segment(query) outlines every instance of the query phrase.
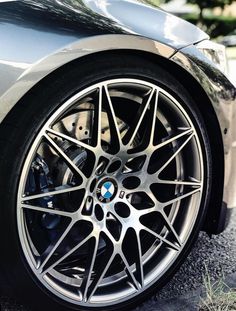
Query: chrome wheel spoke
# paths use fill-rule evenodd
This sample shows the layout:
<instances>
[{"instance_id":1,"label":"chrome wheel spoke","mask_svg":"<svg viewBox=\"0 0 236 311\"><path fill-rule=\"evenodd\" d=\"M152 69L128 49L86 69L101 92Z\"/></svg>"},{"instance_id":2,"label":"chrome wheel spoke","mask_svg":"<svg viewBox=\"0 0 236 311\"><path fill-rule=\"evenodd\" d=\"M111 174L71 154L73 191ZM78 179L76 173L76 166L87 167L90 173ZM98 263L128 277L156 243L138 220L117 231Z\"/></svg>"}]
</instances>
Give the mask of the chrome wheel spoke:
<instances>
[{"instance_id":1,"label":"chrome wheel spoke","mask_svg":"<svg viewBox=\"0 0 236 311\"><path fill-rule=\"evenodd\" d=\"M163 207L162 208L169 205L173 204L188 197L190 197L197 193L201 191L201 188L196 188L198 189L195 189L191 191L184 194L179 194L173 199L163 203L161 203L159 204Z\"/></svg>"},{"instance_id":2,"label":"chrome wheel spoke","mask_svg":"<svg viewBox=\"0 0 236 311\"><path fill-rule=\"evenodd\" d=\"M137 252L135 257L136 269L139 283L140 283L141 288L145 287L144 286L144 275L143 264L142 253L142 249L140 237L140 232L135 230L136 238L137 248Z\"/></svg>"},{"instance_id":3,"label":"chrome wheel spoke","mask_svg":"<svg viewBox=\"0 0 236 311\"><path fill-rule=\"evenodd\" d=\"M90 242L93 243L92 246L93 251L89 254L89 257L87 263L87 267L86 267L82 283L80 290L82 293L84 302L85 301L87 301L87 297L88 291L91 281L91 277L94 267L97 254L98 250L99 241L99 237L95 237L94 236L93 241Z\"/></svg>"},{"instance_id":4,"label":"chrome wheel spoke","mask_svg":"<svg viewBox=\"0 0 236 311\"><path fill-rule=\"evenodd\" d=\"M114 252L108 257L104 258L103 265L101 265L97 271L97 275L96 276L93 280L89 288L87 296L88 296L88 300L90 300L98 288L100 283L104 277L106 273L110 267L115 257L115 252Z\"/></svg>"},{"instance_id":5,"label":"chrome wheel spoke","mask_svg":"<svg viewBox=\"0 0 236 311\"><path fill-rule=\"evenodd\" d=\"M140 286L139 285L128 262L122 250L120 250L119 254L125 266L125 270L131 283L136 289L137 290L138 290Z\"/></svg>"},{"instance_id":6,"label":"chrome wheel spoke","mask_svg":"<svg viewBox=\"0 0 236 311\"><path fill-rule=\"evenodd\" d=\"M195 134L191 132L193 131L185 131L183 135L181 137L188 135L188 136L184 142L178 147L174 153L164 164L157 172L157 176L172 162L181 151L188 143L193 137L194 135ZM158 149L164 146L164 145L161 144L157 146L156 149ZM168 141L172 142L172 141L176 140L179 135L177 135L174 140L171 139Z\"/></svg>"},{"instance_id":7,"label":"chrome wheel spoke","mask_svg":"<svg viewBox=\"0 0 236 311\"><path fill-rule=\"evenodd\" d=\"M152 147L154 143L154 138L156 127L157 115L158 99L159 95L159 91L157 90L156 89L150 102L150 119L147 126L147 138L149 138L149 146Z\"/></svg>"},{"instance_id":8,"label":"chrome wheel spoke","mask_svg":"<svg viewBox=\"0 0 236 311\"><path fill-rule=\"evenodd\" d=\"M46 269L43 271L41 271L41 274L45 275L46 274L55 267L58 266L58 265L72 254L86 243L92 238L92 234L90 234L85 238L78 244L60 258Z\"/></svg>"},{"instance_id":9,"label":"chrome wheel spoke","mask_svg":"<svg viewBox=\"0 0 236 311\"><path fill-rule=\"evenodd\" d=\"M155 149L159 149L177 140L182 137L189 135L194 136L192 135L191 135L193 131L193 129L191 128L187 129L186 129L182 131L180 131L182 132L178 134L173 136L170 138L165 139L164 141L160 143L156 146L155 145ZM187 143L188 141L188 139L191 139L189 138L187 138Z\"/></svg>"},{"instance_id":10,"label":"chrome wheel spoke","mask_svg":"<svg viewBox=\"0 0 236 311\"><path fill-rule=\"evenodd\" d=\"M95 107L94 114L94 118L93 123L94 121L93 132L93 138L95 145L98 150L101 150L101 133L102 127L101 123L102 117L102 105L103 97L102 86L100 86L98 90L97 106Z\"/></svg>"},{"instance_id":11,"label":"chrome wheel spoke","mask_svg":"<svg viewBox=\"0 0 236 311\"><path fill-rule=\"evenodd\" d=\"M74 223L72 220L64 232L55 244L56 245L50 245L44 252L40 257L39 260L39 264L37 268L39 271L39 273L42 273L44 267L50 259L61 244L64 240L68 234L74 224Z\"/></svg>"},{"instance_id":12,"label":"chrome wheel spoke","mask_svg":"<svg viewBox=\"0 0 236 311\"><path fill-rule=\"evenodd\" d=\"M176 231L173 225L170 221L168 217L167 216L163 210L161 213L161 214L164 219L166 225L168 229L174 236L177 242L180 247L182 246L182 243L179 236Z\"/></svg>"},{"instance_id":13,"label":"chrome wheel spoke","mask_svg":"<svg viewBox=\"0 0 236 311\"><path fill-rule=\"evenodd\" d=\"M158 213L159 216L163 219L165 227L167 228L169 232L173 234L174 238L176 241L179 247L183 246L179 236L176 231L173 225L170 220L167 216L163 210L156 205L152 208L148 209L146 209L140 212L140 217L143 216L154 213ZM151 234L155 235L154 233ZM151 233L150 230L149 233Z\"/></svg>"},{"instance_id":14,"label":"chrome wheel spoke","mask_svg":"<svg viewBox=\"0 0 236 311\"><path fill-rule=\"evenodd\" d=\"M177 245L173 243L165 238L158 234L154 231L144 226L143 227L142 225L141 230L143 230L149 233L165 244L173 249L177 251L181 250L180 249L179 245Z\"/></svg>"},{"instance_id":15,"label":"chrome wheel spoke","mask_svg":"<svg viewBox=\"0 0 236 311\"><path fill-rule=\"evenodd\" d=\"M116 146L115 153L117 153L120 149L122 145L121 136L120 131L118 126L117 121L109 93L107 86L104 86L102 89L102 94L103 106L106 110L107 112L110 129L111 135L111 145L112 145Z\"/></svg>"},{"instance_id":16,"label":"chrome wheel spoke","mask_svg":"<svg viewBox=\"0 0 236 311\"><path fill-rule=\"evenodd\" d=\"M94 147L87 144L72 137L68 135L62 133L58 131L56 131L50 128L46 129L46 134L48 133L52 134L57 137L61 138L70 142L74 144L79 147L83 148L92 152L94 152L97 150Z\"/></svg>"},{"instance_id":17,"label":"chrome wheel spoke","mask_svg":"<svg viewBox=\"0 0 236 311\"><path fill-rule=\"evenodd\" d=\"M26 210L29 210L44 213L48 213L54 215L62 216L64 217L73 218L74 213L70 212L62 211L51 208L46 208L38 206L31 205L27 204L22 204L22 208Z\"/></svg>"},{"instance_id":18,"label":"chrome wheel spoke","mask_svg":"<svg viewBox=\"0 0 236 311\"><path fill-rule=\"evenodd\" d=\"M44 136L48 142L51 147L61 156L70 169L78 175L82 180L82 184L84 184L85 183L87 179L86 177L79 167L76 166L74 162L70 159L60 147L55 143L51 137L46 134L44 134Z\"/></svg>"},{"instance_id":19,"label":"chrome wheel spoke","mask_svg":"<svg viewBox=\"0 0 236 311\"><path fill-rule=\"evenodd\" d=\"M156 180L159 184L174 185L187 186L198 187L202 186L202 183L198 181L191 181L193 182L189 181L175 180L164 180L158 179Z\"/></svg>"},{"instance_id":20,"label":"chrome wheel spoke","mask_svg":"<svg viewBox=\"0 0 236 311\"><path fill-rule=\"evenodd\" d=\"M22 202L38 199L50 196L58 195L67 193L75 191L78 191L84 189L84 187L80 185L81 186L70 187L72 186L61 186L57 187L53 190L52 191L44 192L39 194L31 195L24 196L22 199Z\"/></svg>"},{"instance_id":21,"label":"chrome wheel spoke","mask_svg":"<svg viewBox=\"0 0 236 311\"><path fill-rule=\"evenodd\" d=\"M155 89L151 89L148 94L148 96L147 94L143 100L143 103L141 104L139 109L136 115L132 125L128 131L125 135L123 139L125 145L128 145L128 149L132 144L136 136L142 122L144 118L147 113L148 109L153 98L154 98L154 104L156 101L155 93Z\"/></svg>"}]
</instances>

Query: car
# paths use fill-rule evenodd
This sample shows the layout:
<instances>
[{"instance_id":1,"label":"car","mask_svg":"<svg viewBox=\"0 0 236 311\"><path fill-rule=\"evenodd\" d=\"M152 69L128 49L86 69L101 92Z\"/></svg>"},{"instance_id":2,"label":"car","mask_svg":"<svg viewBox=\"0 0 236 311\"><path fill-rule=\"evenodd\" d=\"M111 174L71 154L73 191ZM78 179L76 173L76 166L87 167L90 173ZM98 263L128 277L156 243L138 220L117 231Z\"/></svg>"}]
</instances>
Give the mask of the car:
<instances>
[{"instance_id":1,"label":"car","mask_svg":"<svg viewBox=\"0 0 236 311\"><path fill-rule=\"evenodd\" d=\"M219 42L221 44L225 45L227 47L235 47L236 45L236 30L235 30L229 34L221 39Z\"/></svg>"},{"instance_id":2,"label":"car","mask_svg":"<svg viewBox=\"0 0 236 311\"><path fill-rule=\"evenodd\" d=\"M227 77L225 50L223 46L212 42L206 34L197 27L156 7L149 6L145 1L121 0L23 0L19 1L0 1L0 197L0 265L1 291L14 297L34 310L126 310L130 310L163 287L173 276L188 255L201 230L211 235L221 233L225 228L235 202L235 170L231 169L234 161L232 152L235 135L236 89Z\"/></svg>"}]
</instances>

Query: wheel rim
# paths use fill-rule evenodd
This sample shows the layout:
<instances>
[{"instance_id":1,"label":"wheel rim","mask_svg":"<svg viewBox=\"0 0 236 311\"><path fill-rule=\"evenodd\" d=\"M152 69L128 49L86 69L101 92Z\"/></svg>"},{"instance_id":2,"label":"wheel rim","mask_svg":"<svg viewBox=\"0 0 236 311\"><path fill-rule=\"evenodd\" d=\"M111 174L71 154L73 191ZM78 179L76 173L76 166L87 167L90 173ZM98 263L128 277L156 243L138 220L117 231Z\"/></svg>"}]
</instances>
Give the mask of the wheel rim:
<instances>
[{"instance_id":1,"label":"wheel rim","mask_svg":"<svg viewBox=\"0 0 236 311\"><path fill-rule=\"evenodd\" d=\"M62 299L74 304L99 307L116 304L135 297L161 278L177 259L186 243L194 227L200 207L203 189L204 172L202 151L198 135L190 116L179 102L168 92L160 87L146 81L134 79L114 79L93 85L79 92L58 108L42 127L30 148L23 167L19 184L17 204L17 219L19 236L24 255L34 274L46 288Z\"/></svg>"}]
</instances>

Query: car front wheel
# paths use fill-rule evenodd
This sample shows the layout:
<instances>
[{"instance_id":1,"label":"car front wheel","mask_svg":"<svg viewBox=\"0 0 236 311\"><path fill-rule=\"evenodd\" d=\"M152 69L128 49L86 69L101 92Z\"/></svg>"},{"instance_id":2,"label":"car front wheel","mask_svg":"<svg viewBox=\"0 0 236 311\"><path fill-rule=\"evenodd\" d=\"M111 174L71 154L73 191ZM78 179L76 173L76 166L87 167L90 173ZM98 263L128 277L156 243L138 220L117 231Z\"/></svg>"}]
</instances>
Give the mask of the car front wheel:
<instances>
[{"instance_id":1,"label":"car front wheel","mask_svg":"<svg viewBox=\"0 0 236 311\"><path fill-rule=\"evenodd\" d=\"M3 150L0 163L1 205L1 227L0 242L3 247L1 255L1 265L6 280L16 295L37 308L47 307L82 310L113 310L130 309L167 282L185 258L198 234L204 219L211 183L211 156L209 143L203 120L196 104L187 90L169 73L157 65L137 57L124 57L110 56L67 67L66 71L51 77L28 94L9 115L1 130Z\"/></svg>"}]
</instances>

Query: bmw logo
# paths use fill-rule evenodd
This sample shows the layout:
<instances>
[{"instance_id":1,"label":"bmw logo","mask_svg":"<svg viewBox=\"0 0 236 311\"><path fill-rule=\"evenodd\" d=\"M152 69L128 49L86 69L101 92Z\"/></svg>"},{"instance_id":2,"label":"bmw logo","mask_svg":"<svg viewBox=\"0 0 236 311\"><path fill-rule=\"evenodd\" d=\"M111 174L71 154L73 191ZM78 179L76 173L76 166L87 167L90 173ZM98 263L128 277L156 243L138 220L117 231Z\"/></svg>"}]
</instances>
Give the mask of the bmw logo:
<instances>
[{"instance_id":1,"label":"bmw logo","mask_svg":"<svg viewBox=\"0 0 236 311\"><path fill-rule=\"evenodd\" d=\"M117 185L116 181L108 178L106 179L101 181L98 186L96 192L97 190L97 196L100 202L104 203L108 203L112 201L116 195L117 193Z\"/></svg>"}]
</instances>

